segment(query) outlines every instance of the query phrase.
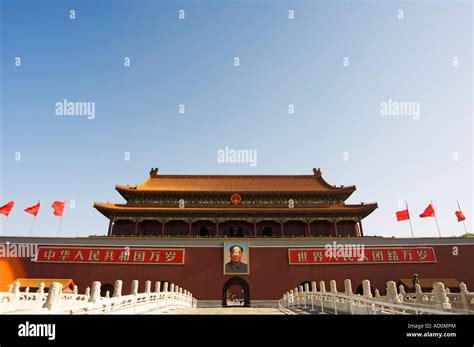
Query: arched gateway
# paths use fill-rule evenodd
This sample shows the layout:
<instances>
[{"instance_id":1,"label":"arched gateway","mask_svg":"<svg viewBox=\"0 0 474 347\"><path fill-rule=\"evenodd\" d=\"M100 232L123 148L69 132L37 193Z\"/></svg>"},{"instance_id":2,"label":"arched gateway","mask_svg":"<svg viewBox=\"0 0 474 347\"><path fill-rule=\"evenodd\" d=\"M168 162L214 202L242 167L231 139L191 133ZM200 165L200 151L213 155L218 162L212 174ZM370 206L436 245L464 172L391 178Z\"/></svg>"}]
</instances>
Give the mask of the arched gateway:
<instances>
[{"instance_id":1,"label":"arched gateway","mask_svg":"<svg viewBox=\"0 0 474 347\"><path fill-rule=\"evenodd\" d=\"M240 277L232 277L226 281L223 287L222 296L222 307L235 306L241 306L250 307L250 289L248 284L245 280Z\"/></svg>"}]
</instances>

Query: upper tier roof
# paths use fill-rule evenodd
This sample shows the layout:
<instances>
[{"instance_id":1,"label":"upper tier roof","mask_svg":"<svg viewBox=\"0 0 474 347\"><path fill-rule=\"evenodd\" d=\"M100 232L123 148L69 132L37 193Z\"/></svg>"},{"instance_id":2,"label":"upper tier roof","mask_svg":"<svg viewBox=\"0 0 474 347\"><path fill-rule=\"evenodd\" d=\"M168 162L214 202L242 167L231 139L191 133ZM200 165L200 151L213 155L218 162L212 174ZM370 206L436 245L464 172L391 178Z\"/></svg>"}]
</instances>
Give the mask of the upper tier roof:
<instances>
[{"instance_id":1,"label":"upper tier roof","mask_svg":"<svg viewBox=\"0 0 474 347\"><path fill-rule=\"evenodd\" d=\"M342 186L338 187L328 184L322 177L320 169L313 169L313 175L158 175L157 169L152 169L148 178L143 184L135 186L129 186L117 185L116 188L120 193L147 192L178 192L183 193L188 192L193 193L198 192L253 193L286 193L284 192L307 193L317 192L324 193L352 193L356 189L355 185L346 187Z\"/></svg>"}]
</instances>

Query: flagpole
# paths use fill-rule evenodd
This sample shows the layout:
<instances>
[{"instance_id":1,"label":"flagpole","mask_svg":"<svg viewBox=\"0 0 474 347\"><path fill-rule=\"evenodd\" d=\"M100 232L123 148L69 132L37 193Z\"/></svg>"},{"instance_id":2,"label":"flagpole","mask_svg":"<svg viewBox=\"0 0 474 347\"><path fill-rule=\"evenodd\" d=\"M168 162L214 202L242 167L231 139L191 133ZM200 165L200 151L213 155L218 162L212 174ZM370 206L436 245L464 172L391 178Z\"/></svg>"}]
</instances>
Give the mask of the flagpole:
<instances>
[{"instance_id":1,"label":"flagpole","mask_svg":"<svg viewBox=\"0 0 474 347\"><path fill-rule=\"evenodd\" d=\"M5 234L6 227L8 219L8 216L5 220L4 225L3 223L2 234L0 235L4 236Z\"/></svg>"},{"instance_id":2,"label":"flagpole","mask_svg":"<svg viewBox=\"0 0 474 347\"><path fill-rule=\"evenodd\" d=\"M439 237L441 238L440 228L439 227L438 220L436 215L436 211L434 214L434 215L436 223L437 229L438 229ZM431 204L433 208L434 211L434 206L432 201L431 200Z\"/></svg>"},{"instance_id":3,"label":"flagpole","mask_svg":"<svg viewBox=\"0 0 474 347\"><path fill-rule=\"evenodd\" d=\"M63 216L61 216L59 224L58 232L57 237L59 237L60 233L61 226L63 218Z\"/></svg>"},{"instance_id":4,"label":"flagpole","mask_svg":"<svg viewBox=\"0 0 474 347\"><path fill-rule=\"evenodd\" d=\"M408 217L411 233L412 238L414 238L414 235L412 226L411 219L409 213L408 204L407 206L407 202L405 199L406 207L406 208L408 212Z\"/></svg>"},{"instance_id":5,"label":"flagpole","mask_svg":"<svg viewBox=\"0 0 474 347\"><path fill-rule=\"evenodd\" d=\"M461 221L463 222L464 229L466 234L468 233L467 230L467 228L465 224L465 220ZM461 207L460 206L459 201L457 201L458 207L460 212L461 211L462 211Z\"/></svg>"},{"instance_id":6,"label":"flagpole","mask_svg":"<svg viewBox=\"0 0 474 347\"><path fill-rule=\"evenodd\" d=\"M58 232L57 236L59 239L60 231L61 227L64 213L64 209L63 207L63 212L62 212L59 224ZM64 203L64 207L65 207L67 200L65 200Z\"/></svg>"},{"instance_id":7,"label":"flagpole","mask_svg":"<svg viewBox=\"0 0 474 347\"><path fill-rule=\"evenodd\" d=\"M30 236L32 236L33 227L35 222L36 216L34 216L31 226L30 233L29 237Z\"/></svg>"}]
</instances>

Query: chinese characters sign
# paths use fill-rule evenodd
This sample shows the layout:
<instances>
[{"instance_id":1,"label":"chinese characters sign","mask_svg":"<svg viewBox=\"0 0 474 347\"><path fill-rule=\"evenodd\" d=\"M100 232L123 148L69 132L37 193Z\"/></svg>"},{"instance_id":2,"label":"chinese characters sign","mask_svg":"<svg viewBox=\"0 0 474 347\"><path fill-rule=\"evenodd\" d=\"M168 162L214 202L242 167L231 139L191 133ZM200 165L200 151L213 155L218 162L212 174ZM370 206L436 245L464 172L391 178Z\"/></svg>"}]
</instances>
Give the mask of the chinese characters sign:
<instances>
[{"instance_id":1,"label":"chinese characters sign","mask_svg":"<svg viewBox=\"0 0 474 347\"><path fill-rule=\"evenodd\" d=\"M357 249L329 250L325 248L312 248L288 249L289 259L289 265L333 264L376 264L399 263L433 263L437 261L433 247L366 247L363 250Z\"/></svg>"},{"instance_id":2,"label":"chinese characters sign","mask_svg":"<svg viewBox=\"0 0 474 347\"><path fill-rule=\"evenodd\" d=\"M180 265L184 264L184 260L185 250L172 248L145 248L123 247L109 247L105 248L99 247L73 247L51 246L40 246L38 250L36 260L37 262L58 263L86 263L91 264L95 263L100 264L139 264Z\"/></svg>"}]
</instances>

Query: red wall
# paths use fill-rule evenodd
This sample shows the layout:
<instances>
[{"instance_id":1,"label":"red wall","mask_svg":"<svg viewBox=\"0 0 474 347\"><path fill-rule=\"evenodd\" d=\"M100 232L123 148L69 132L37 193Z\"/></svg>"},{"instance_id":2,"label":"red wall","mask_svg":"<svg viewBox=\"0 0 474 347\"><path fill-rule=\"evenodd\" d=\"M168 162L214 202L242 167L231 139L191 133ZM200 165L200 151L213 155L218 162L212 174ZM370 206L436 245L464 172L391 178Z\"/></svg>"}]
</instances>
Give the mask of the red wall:
<instances>
[{"instance_id":1,"label":"red wall","mask_svg":"<svg viewBox=\"0 0 474 347\"><path fill-rule=\"evenodd\" d=\"M385 283L390 280L397 281L401 278L411 278L414 273L418 273L420 278L434 278L449 277L465 282L470 290L474 290L474 244L456 246L460 249L458 257L452 254L452 246L442 245L434 247L438 263L427 264L349 265L288 265L288 247L250 247L250 275L239 276L247 281L250 287L251 300L269 300L280 299L283 293L305 281L326 281L326 288L329 288L329 280L336 279L339 291L343 291L343 281L347 278L351 278L354 292L363 279L371 279L372 286L384 293ZM82 293L94 281L99 280L104 284L108 283L113 284L116 279L124 280L124 293L129 293L132 279L140 280L140 291L142 291L146 280L172 282L192 292L197 299L221 300L223 284L233 276L223 275L223 247L186 247L185 265L129 265L81 264L55 264L35 263L23 259L26 272L24 277L73 278Z\"/></svg>"}]
</instances>

